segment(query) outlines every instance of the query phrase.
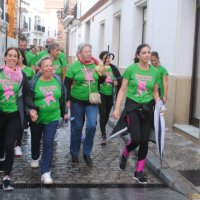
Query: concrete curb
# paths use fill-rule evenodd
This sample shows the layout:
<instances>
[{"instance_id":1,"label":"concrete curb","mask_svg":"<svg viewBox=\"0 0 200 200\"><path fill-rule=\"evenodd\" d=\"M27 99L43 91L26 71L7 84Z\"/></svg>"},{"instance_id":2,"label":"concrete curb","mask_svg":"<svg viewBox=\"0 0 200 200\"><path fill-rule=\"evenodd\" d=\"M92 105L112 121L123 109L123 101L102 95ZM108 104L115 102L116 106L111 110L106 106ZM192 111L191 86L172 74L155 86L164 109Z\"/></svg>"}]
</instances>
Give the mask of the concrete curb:
<instances>
[{"instance_id":1,"label":"concrete curb","mask_svg":"<svg viewBox=\"0 0 200 200\"><path fill-rule=\"evenodd\" d=\"M171 169L167 162L163 161L162 162L162 169L161 167L160 160L158 156L156 155L149 149L147 159L147 166L163 180L170 188L184 195L188 196L189 193L199 193L199 192L191 182L189 181L184 177L177 171L173 169ZM108 124L113 128L115 125L115 123L113 121L109 120Z\"/></svg>"}]
</instances>

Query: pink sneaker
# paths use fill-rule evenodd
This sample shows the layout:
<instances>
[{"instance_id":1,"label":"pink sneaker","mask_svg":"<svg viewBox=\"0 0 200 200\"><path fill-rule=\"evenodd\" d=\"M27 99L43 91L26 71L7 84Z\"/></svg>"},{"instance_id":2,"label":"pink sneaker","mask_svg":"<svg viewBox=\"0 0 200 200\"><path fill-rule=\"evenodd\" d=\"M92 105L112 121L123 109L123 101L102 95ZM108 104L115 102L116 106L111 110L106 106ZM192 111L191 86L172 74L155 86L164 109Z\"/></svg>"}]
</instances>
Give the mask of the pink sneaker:
<instances>
[{"instance_id":1,"label":"pink sneaker","mask_svg":"<svg viewBox=\"0 0 200 200\"><path fill-rule=\"evenodd\" d=\"M100 144L103 146L104 145L106 145L106 138L103 137L101 140Z\"/></svg>"}]
</instances>

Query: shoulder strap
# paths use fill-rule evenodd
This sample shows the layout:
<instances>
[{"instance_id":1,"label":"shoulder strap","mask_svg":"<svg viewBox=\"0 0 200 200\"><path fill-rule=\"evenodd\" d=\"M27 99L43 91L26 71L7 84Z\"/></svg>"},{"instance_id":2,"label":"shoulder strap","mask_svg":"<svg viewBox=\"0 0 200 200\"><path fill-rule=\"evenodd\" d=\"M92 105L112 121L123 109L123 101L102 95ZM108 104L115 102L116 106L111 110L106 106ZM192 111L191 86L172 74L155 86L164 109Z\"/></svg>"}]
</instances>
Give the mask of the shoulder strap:
<instances>
[{"instance_id":1,"label":"shoulder strap","mask_svg":"<svg viewBox=\"0 0 200 200\"><path fill-rule=\"evenodd\" d=\"M89 93L91 93L91 92L90 79L88 80L89 82L88 86L89 84ZM84 69L85 69L88 77L89 79L89 74L86 67L85 66L84 64Z\"/></svg>"},{"instance_id":2,"label":"shoulder strap","mask_svg":"<svg viewBox=\"0 0 200 200\"><path fill-rule=\"evenodd\" d=\"M62 60L59 56L59 61L62 67L63 62L62 64Z\"/></svg>"}]
</instances>

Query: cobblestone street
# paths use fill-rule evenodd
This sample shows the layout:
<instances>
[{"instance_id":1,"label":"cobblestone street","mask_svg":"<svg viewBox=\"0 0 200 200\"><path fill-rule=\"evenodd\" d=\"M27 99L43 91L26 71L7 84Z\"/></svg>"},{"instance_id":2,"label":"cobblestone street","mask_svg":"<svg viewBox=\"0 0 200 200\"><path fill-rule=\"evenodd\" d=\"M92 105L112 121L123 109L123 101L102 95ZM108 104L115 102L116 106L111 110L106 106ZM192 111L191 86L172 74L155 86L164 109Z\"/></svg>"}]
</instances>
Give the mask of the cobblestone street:
<instances>
[{"instance_id":1,"label":"cobblestone street","mask_svg":"<svg viewBox=\"0 0 200 200\"><path fill-rule=\"evenodd\" d=\"M118 166L120 155L121 150L123 149L124 143L122 139L116 138L112 140L105 146L100 146L100 133L98 125L94 144L93 152L91 156L92 157L94 166L90 168L86 165L82 157L81 152L79 156L80 161L79 164L72 165L71 161L71 157L69 152L69 148L70 130L66 125L59 129L58 130L55 139L54 150L54 154L52 170L52 178L54 179L54 183L60 183L64 184L73 183L130 183L137 183L133 178L134 168L135 163L134 154L130 156L134 159L129 159L129 163L125 171L121 171ZM24 155L18 159L16 156L12 173L12 180L14 184L23 183L25 184L40 183L40 169L32 169L30 166L31 155L30 152L30 133L28 130L28 133L24 134L22 150ZM145 168L145 173L147 176L149 184L162 184L162 181L155 176L148 168ZM0 174L1 180L3 174ZM108 132L112 131L108 128Z\"/></svg>"}]
</instances>

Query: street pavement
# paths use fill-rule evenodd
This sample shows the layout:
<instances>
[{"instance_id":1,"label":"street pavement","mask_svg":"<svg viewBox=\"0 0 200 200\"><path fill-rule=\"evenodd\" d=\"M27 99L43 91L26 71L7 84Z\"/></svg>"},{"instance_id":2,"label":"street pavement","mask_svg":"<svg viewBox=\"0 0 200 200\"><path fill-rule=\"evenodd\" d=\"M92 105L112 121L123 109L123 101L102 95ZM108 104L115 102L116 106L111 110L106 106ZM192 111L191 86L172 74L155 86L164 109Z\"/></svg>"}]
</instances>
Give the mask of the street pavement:
<instances>
[{"instance_id":1,"label":"street pavement","mask_svg":"<svg viewBox=\"0 0 200 200\"><path fill-rule=\"evenodd\" d=\"M70 199L77 200L122 200L158 200L162 199L166 200L170 199L177 200L183 200L187 199L186 196L169 189L163 181L147 166L146 166L144 171L148 179L148 184L144 185L138 184L133 178L136 160L136 157L134 153L131 154L127 167L125 171L121 171L118 166L121 153L124 146L124 141L120 138L116 138L111 141L105 146L100 145L101 134L100 136L99 126L98 125L94 143L94 147L92 155L94 165L91 169L85 164L80 151L80 163L76 165L72 165L69 150L69 144L70 134L69 127L65 124L62 128L58 129L55 140L54 149L54 154L52 168L52 177L54 180L54 185L49 187L42 185L40 181L40 174L39 169L31 169L30 164L31 157L30 150L30 131L24 135L22 146L23 156L19 158L15 158L12 174L12 180L16 189L11 192L5 192L0 189L0 200L12 200L10 199L29 200L45 199L54 200L54 199L61 200ZM107 132L110 133L112 129L108 126ZM2 180L4 174L0 174L0 179Z\"/></svg>"},{"instance_id":2,"label":"street pavement","mask_svg":"<svg viewBox=\"0 0 200 200\"><path fill-rule=\"evenodd\" d=\"M52 178L54 179L54 183L59 184L68 184L97 183L138 183L133 179L134 171L133 166L128 165L126 171L121 171L118 166L119 161L120 157L120 152L124 146L124 141L118 138L112 141L106 146L100 146L100 133L98 125L96 135L95 137L93 151L91 157L92 157L94 166L92 168L88 167L83 159L81 151L79 156L80 162L79 164L72 164L69 150L70 130L66 125L58 130L55 138L54 147L54 153L52 167ZM30 140L30 132L24 135L22 143L23 156L19 158L16 157L15 160L12 173L12 182L15 184L36 184L40 183L40 169L32 169L30 166L31 157ZM148 176L149 184L163 184L159 177L158 179L155 174L150 171L149 168L145 168L145 172ZM132 164L134 164L135 160L133 155ZM0 174L0 179L2 178L3 174ZM112 130L108 130L109 133Z\"/></svg>"},{"instance_id":3,"label":"street pavement","mask_svg":"<svg viewBox=\"0 0 200 200\"><path fill-rule=\"evenodd\" d=\"M0 199L3 200L184 200L189 199L176 192L169 189L155 188L145 188L123 189L119 189L114 188L114 189L84 188L66 188L62 189L58 188L51 189L17 189L12 192L0 192Z\"/></svg>"}]
</instances>

